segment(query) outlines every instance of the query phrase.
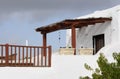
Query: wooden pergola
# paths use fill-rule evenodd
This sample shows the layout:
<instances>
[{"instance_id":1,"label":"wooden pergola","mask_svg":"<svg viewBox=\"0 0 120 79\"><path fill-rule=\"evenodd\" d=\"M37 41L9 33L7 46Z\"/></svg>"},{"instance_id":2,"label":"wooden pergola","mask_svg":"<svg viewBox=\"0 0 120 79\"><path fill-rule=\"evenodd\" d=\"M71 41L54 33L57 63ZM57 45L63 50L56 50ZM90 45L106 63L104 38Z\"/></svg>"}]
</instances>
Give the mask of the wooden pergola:
<instances>
[{"instance_id":1,"label":"wooden pergola","mask_svg":"<svg viewBox=\"0 0 120 79\"><path fill-rule=\"evenodd\" d=\"M47 41L46 43L47 37L47 33L49 33L59 30L67 29L71 29L71 33L72 37L71 35L72 41L71 39L72 44L72 48L75 48L76 50L76 30L74 29L84 27L90 25L95 25L97 23L103 23L107 21L111 21L113 19L111 18L101 17L99 18L94 18L80 19L68 19L55 23L45 26L40 27L36 29L36 31L41 33L43 36L43 47L46 47L47 45ZM76 51L75 49L74 55L76 55ZM47 50L44 50L44 54L46 51Z\"/></svg>"}]
</instances>

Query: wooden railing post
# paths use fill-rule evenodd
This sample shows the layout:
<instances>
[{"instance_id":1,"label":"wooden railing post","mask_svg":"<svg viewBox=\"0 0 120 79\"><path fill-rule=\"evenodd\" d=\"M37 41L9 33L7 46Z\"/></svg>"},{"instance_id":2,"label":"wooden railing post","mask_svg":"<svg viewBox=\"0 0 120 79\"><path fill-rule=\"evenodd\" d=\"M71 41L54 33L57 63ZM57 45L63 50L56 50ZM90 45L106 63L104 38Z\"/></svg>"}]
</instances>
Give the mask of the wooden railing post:
<instances>
[{"instance_id":1,"label":"wooden railing post","mask_svg":"<svg viewBox=\"0 0 120 79\"><path fill-rule=\"evenodd\" d=\"M8 61L9 51L9 44L6 44L5 47L6 52L6 56L5 61L7 67L9 61L9 59Z\"/></svg>"}]
</instances>

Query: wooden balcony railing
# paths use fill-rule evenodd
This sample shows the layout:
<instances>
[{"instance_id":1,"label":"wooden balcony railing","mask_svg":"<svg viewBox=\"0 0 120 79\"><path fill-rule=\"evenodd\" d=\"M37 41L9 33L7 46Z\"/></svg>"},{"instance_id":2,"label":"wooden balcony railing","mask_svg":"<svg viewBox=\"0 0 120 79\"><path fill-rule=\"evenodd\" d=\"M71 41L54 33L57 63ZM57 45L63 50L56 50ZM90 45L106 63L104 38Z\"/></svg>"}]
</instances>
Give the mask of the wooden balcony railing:
<instances>
[{"instance_id":1,"label":"wooden balcony railing","mask_svg":"<svg viewBox=\"0 0 120 79\"><path fill-rule=\"evenodd\" d=\"M4 45L0 45L0 66L5 66L20 67L51 67L51 46L46 47L46 48L38 46L29 46L13 45L6 44ZM44 50L46 50L46 54L44 56Z\"/></svg>"}]
</instances>

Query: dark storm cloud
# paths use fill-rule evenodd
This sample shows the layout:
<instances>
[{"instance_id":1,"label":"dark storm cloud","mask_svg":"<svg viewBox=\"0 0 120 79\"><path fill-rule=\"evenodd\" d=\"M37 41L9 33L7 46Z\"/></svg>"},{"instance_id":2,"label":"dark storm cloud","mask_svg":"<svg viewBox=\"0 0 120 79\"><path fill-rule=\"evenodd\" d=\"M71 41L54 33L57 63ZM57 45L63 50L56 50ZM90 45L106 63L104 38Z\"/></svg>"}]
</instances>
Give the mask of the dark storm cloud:
<instances>
[{"instance_id":1,"label":"dark storm cloud","mask_svg":"<svg viewBox=\"0 0 120 79\"><path fill-rule=\"evenodd\" d=\"M4 0L0 1L0 10L7 11L15 11L24 10L22 11L27 10L47 10L51 9L52 10L71 9L76 10L84 8L91 8L109 6L111 5L110 0Z\"/></svg>"},{"instance_id":2,"label":"dark storm cloud","mask_svg":"<svg viewBox=\"0 0 120 79\"><path fill-rule=\"evenodd\" d=\"M40 18L41 20L46 19L50 18L48 17L53 17L54 15L59 16L61 12L61 16L62 15L66 13L69 13L69 16L71 13L71 16L73 12L76 13L78 13L80 17L80 13L84 13L84 12L97 10L102 9L108 8L116 5L120 3L120 0L113 0L115 1L111 0L0 0L0 19L4 19L9 17L15 13L17 13L22 16L26 15L32 19L34 19L38 20Z\"/></svg>"}]
</instances>

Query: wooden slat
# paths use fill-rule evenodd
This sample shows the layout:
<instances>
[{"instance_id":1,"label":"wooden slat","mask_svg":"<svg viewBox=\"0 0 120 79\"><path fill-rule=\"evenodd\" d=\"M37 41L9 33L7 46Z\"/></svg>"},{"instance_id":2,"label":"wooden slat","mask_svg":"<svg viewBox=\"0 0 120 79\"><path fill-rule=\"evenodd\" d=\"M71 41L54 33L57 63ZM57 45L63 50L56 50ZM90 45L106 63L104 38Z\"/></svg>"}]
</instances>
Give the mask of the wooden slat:
<instances>
[{"instance_id":1,"label":"wooden slat","mask_svg":"<svg viewBox=\"0 0 120 79\"><path fill-rule=\"evenodd\" d=\"M33 63L31 62L32 58L32 48L30 46L30 63Z\"/></svg>"},{"instance_id":2,"label":"wooden slat","mask_svg":"<svg viewBox=\"0 0 120 79\"><path fill-rule=\"evenodd\" d=\"M7 67L8 63L8 62L9 50L8 52L9 48L8 46L10 45L6 44L5 47L6 45L5 49L6 55L5 62Z\"/></svg>"},{"instance_id":3,"label":"wooden slat","mask_svg":"<svg viewBox=\"0 0 120 79\"><path fill-rule=\"evenodd\" d=\"M36 57L36 51L34 47L34 67L36 63L35 61L36 59L35 55Z\"/></svg>"},{"instance_id":4,"label":"wooden slat","mask_svg":"<svg viewBox=\"0 0 120 79\"><path fill-rule=\"evenodd\" d=\"M46 52L46 54L44 55L44 59L45 63L44 61L45 66L47 66L47 48L45 48Z\"/></svg>"},{"instance_id":5,"label":"wooden slat","mask_svg":"<svg viewBox=\"0 0 120 79\"><path fill-rule=\"evenodd\" d=\"M12 45L11 47L11 56L12 54ZM12 62L12 55L11 57L11 64Z\"/></svg>"},{"instance_id":6,"label":"wooden slat","mask_svg":"<svg viewBox=\"0 0 120 79\"><path fill-rule=\"evenodd\" d=\"M15 48L15 64L16 62L16 54L17 56L16 49L16 45Z\"/></svg>"},{"instance_id":7,"label":"wooden slat","mask_svg":"<svg viewBox=\"0 0 120 79\"><path fill-rule=\"evenodd\" d=\"M26 63L28 63L28 47L26 47Z\"/></svg>"},{"instance_id":8,"label":"wooden slat","mask_svg":"<svg viewBox=\"0 0 120 79\"><path fill-rule=\"evenodd\" d=\"M22 47L22 63L24 63L24 47Z\"/></svg>"},{"instance_id":9,"label":"wooden slat","mask_svg":"<svg viewBox=\"0 0 120 79\"><path fill-rule=\"evenodd\" d=\"M39 48L37 48L37 66L39 66Z\"/></svg>"},{"instance_id":10,"label":"wooden slat","mask_svg":"<svg viewBox=\"0 0 120 79\"><path fill-rule=\"evenodd\" d=\"M18 62L20 65L20 56L21 56L20 52L20 48L19 46L18 53Z\"/></svg>"},{"instance_id":11,"label":"wooden slat","mask_svg":"<svg viewBox=\"0 0 120 79\"><path fill-rule=\"evenodd\" d=\"M1 57L4 57L3 56L3 46L1 46ZM1 63L3 63L3 59L1 58Z\"/></svg>"},{"instance_id":12,"label":"wooden slat","mask_svg":"<svg viewBox=\"0 0 120 79\"><path fill-rule=\"evenodd\" d=\"M43 55L44 51L43 53L43 48L41 48L41 66L43 66Z\"/></svg>"}]
</instances>

